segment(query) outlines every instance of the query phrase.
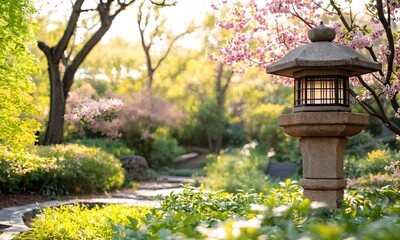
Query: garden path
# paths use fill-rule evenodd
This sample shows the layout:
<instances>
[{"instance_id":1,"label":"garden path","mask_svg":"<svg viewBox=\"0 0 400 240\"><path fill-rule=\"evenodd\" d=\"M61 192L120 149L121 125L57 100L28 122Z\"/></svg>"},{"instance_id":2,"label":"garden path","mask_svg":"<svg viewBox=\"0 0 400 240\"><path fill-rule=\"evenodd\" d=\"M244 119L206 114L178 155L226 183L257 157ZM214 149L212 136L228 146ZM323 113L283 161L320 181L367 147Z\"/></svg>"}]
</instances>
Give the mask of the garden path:
<instances>
[{"instance_id":1,"label":"garden path","mask_svg":"<svg viewBox=\"0 0 400 240\"><path fill-rule=\"evenodd\" d=\"M135 206L159 206L162 198L172 192L177 193L183 191L182 184L194 183L193 179L186 177L180 177L162 176L155 181L141 182L137 190L127 189L111 193L106 193L102 195L93 195L95 196L86 195L81 197L77 196L73 199L50 201L29 204L21 206L16 206L4 208L0 210L0 240L5 240L12 239L12 235L31 230L26 226L23 218L29 217L35 214L41 208L71 204L81 203L86 204L123 204Z\"/></svg>"}]
</instances>

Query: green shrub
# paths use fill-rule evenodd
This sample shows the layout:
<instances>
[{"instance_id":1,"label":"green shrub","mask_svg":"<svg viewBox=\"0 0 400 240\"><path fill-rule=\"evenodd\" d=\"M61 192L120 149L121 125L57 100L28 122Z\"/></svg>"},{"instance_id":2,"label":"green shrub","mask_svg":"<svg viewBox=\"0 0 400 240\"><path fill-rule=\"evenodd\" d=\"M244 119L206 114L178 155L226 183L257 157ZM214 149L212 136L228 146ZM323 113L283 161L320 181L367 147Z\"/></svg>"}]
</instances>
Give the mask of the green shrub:
<instances>
[{"instance_id":1,"label":"green shrub","mask_svg":"<svg viewBox=\"0 0 400 240\"><path fill-rule=\"evenodd\" d=\"M37 155L29 153L27 150L21 149L9 148L8 146L0 145L0 192L5 193L16 192L30 189L26 189L28 175L38 171L43 172L47 172L51 169L55 169L56 159L52 157L41 157Z\"/></svg>"},{"instance_id":2,"label":"green shrub","mask_svg":"<svg viewBox=\"0 0 400 240\"><path fill-rule=\"evenodd\" d=\"M268 162L263 154L258 154L253 150L245 147L241 149L232 150L228 153L224 153L219 156L209 155L209 163L205 168L207 177L204 180L205 185L212 190L221 190L229 192L237 192L241 190L252 189L258 192L265 192L271 187L271 183L263 172Z\"/></svg>"},{"instance_id":3,"label":"green shrub","mask_svg":"<svg viewBox=\"0 0 400 240\"><path fill-rule=\"evenodd\" d=\"M57 208L49 208L43 209L41 214L34 218L31 227L32 231L24 233L14 239L33 239L77 239L112 239L113 234L117 233L117 230L113 229L113 224L128 224L129 222L128 218L143 218L148 211L148 207L135 207L114 205L110 205L102 207L96 206L90 209L84 205L67 205Z\"/></svg>"},{"instance_id":4,"label":"green shrub","mask_svg":"<svg viewBox=\"0 0 400 240\"><path fill-rule=\"evenodd\" d=\"M117 158L128 155L131 155L135 153L134 150L130 149L126 144L126 143L120 140L105 138L87 138L83 139L77 139L70 142L71 143L73 143L90 147L95 147L99 148L108 153L112 154Z\"/></svg>"},{"instance_id":5,"label":"green shrub","mask_svg":"<svg viewBox=\"0 0 400 240\"><path fill-rule=\"evenodd\" d=\"M112 155L105 152L98 148L88 147L82 145L72 144L67 145L43 146L37 147L37 155L44 157L52 157L56 158L56 168L52 169L47 172L40 171L32 172L28 177L28 183L31 184L30 188L41 186L39 190L43 190L49 195L58 194L81 193L108 190L115 189L123 185L124 179L124 173L120 161Z\"/></svg>"},{"instance_id":6,"label":"green shrub","mask_svg":"<svg viewBox=\"0 0 400 240\"><path fill-rule=\"evenodd\" d=\"M151 146L150 159L149 164L151 168L158 169L161 167L167 166L175 157L184 152L183 148L179 147L177 140L173 138L168 134L168 130L165 128L158 128L155 132L153 136L153 141Z\"/></svg>"},{"instance_id":7,"label":"green shrub","mask_svg":"<svg viewBox=\"0 0 400 240\"><path fill-rule=\"evenodd\" d=\"M366 146L370 145L374 140L374 136L369 132L365 130L364 129L361 133L354 136L348 138L348 142L346 148L346 154L350 155L351 156L361 156L365 154L366 150L365 151ZM377 146L373 145L367 148L370 151L372 151L374 146L375 147Z\"/></svg>"},{"instance_id":8,"label":"green shrub","mask_svg":"<svg viewBox=\"0 0 400 240\"><path fill-rule=\"evenodd\" d=\"M357 178L361 176L367 176L370 174L374 175L379 174L386 174L385 167L386 166L390 165L391 162L399 159L400 157L399 153L394 151L387 148L378 149L368 152L367 156L362 157L354 156L349 158L345 163L345 173L347 178Z\"/></svg>"}]
</instances>

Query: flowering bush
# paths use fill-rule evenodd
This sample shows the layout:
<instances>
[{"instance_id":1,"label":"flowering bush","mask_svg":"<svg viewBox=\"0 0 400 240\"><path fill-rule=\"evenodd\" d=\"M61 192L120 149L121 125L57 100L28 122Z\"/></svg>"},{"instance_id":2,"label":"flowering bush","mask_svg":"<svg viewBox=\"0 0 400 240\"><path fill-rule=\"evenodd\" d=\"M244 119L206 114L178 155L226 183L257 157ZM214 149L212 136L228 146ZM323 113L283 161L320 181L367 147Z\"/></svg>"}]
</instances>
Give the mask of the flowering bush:
<instances>
[{"instance_id":1,"label":"flowering bush","mask_svg":"<svg viewBox=\"0 0 400 240\"><path fill-rule=\"evenodd\" d=\"M117 113L121 110L123 103L120 99L113 99L115 98L107 99L100 99L96 101L86 98L84 98L80 104L80 105L72 109L70 113L69 113L64 116L65 120L71 123L84 122L82 123L94 124L96 120L100 120L111 121L117 117Z\"/></svg>"},{"instance_id":2,"label":"flowering bush","mask_svg":"<svg viewBox=\"0 0 400 240\"><path fill-rule=\"evenodd\" d=\"M378 149L368 152L367 156L362 156L360 157L356 156L350 157L350 159L345 161L345 173L347 178L357 178L363 176L367 176L370 174L374 175L379 174L386 174L388 170L386 166L391 164L394 159L399 159L399 152L391 150L387 148Z\"/></svg>"},{"instance_id":3,"label":"flowering bush","mask_svg":"<svg viewBox=\"0 0 400 240\"><path fill-rule=\"evenodd\" d=\"M90 129L95 132L100 132L105 135L111 138L115 138L120 137L120 133L118 131L118 127L111 128L107 129L101 129L97 126L96 122L110 122L117 118L118 114L121 110L123 106L123 103L121 99L114 98L94 100L97 96L94 89L89 85L85 85L71 92L68 101L69 111L70 112L64 115L64 119L71 124L79 126L82 124Z\"/></svg>"}]
</instances>

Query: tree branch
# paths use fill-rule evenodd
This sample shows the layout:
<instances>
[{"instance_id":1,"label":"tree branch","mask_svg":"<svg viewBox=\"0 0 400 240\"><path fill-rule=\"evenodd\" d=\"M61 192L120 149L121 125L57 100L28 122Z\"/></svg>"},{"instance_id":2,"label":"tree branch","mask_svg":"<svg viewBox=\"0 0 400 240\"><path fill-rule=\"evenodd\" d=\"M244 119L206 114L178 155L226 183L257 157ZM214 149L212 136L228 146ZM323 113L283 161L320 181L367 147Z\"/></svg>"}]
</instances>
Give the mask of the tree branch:
<instances>
[{"instance_id":1,"label":"tree branch","mask_svg":"<svg viewBox=\"0 0 400 240\"><path fill-rule=\"evenodd\" d=\"M55 54L54 55L54 59L60 59L64 51L67 47L70 40L75 31L80 14L80 11L83 4L84 0L77 0L73 6L69 20L66 28L63 35L60 40L54 48L53 50Z\"/></svg>"},{"instance_id":2,"label":"tree branch","mask_svg":"<svg viewBox=\"0 0 400 240\"><path fill-rule=\"evenodd\" d=\"M185 32L184 32L180 34L175 37L174 38L170 43L167 49L163 55L159 60L153 69L154 72L161 64L166 58L170 52L173 46L177 40L178 40L188 33L188 31L187 31Z\"/></svg>"},{"instance_id":3,"label":"tree branch","mask_svg":"<svg viewBox=\"0 0 400 240\"><path fill-rule=\"evenodd\" d=\"M338 15L348 32L350 32L352 29L350 25L348 23L343 14L341 10L336 4L334 0L330 0L330 2L333 8L334 8Z\"/></svg>"},{"instance_id":4,"label":"tree branch","mask_svg":"<svg viewBox=\"0 0 400 240\"><path fill-rule=\"evenodd\" d=\"M385 31L388 42L388 46L390 51L390 53L387 57L387 70L385 84L389 84L390 86L390 82L391 76L393 72L393 65L395 53L395 49L393 37L393 33L391 29L391 23L387 21L387 20L384 15L383 5L382 0L376 0L376 7L378 12L378 16L381 23Z\"/></svg>"}]
</instances>

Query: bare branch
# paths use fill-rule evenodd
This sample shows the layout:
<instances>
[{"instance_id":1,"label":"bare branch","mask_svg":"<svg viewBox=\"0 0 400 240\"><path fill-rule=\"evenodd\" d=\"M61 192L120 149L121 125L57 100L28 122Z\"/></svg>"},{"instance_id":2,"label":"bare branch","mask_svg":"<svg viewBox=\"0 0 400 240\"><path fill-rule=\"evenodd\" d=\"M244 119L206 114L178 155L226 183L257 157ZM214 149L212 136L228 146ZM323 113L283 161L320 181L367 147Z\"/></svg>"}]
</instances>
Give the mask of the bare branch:
<instances>
[{"instance_id":1,"label":"bare branch","mask_svg":"<svg viewBox=\"0 0 400 240\"><path fill-rule=\"evenodd\" d=\"M78 10L79 13L86 12L97 11L97 8L92 8L94 9L84 9Z\"/></svg>"},{"instance_id":2,"label":"bare branch","mask_svg":"<svg viewBox=\"0 0 400 240\"><path fill-rule=\"evenodd\" d=\"M80 11L83 4L84 0L77 0L74 5L66 28L62 37L58 43L53 50L55 54L53 59L60 59L64 51L67 47L70 40L75 31L80 14L79 10Z\"/></svg>"},{"instance_id":3,"label":"bare branch","mask_svg":"<svg viewBox=\"0 0 400 240\"><path fill-rule=\"evenodd\" d=\"M310 28L313 28L313 25L305 20L305 19L300 16L296 10L293 4L292 5L292 9L294 13L291 13L291 14L299 19L304 23Z\"/></svg>"},{"instance_id":4,"label":"bare branch","mask_svg":"<svg viewBox=\"0 0 400 240\"><path fill-rule=\"evenodd\" d=\"M175 1L171 3L167 3L167 0L163 0L162 2L157 2L153 0L150 0L151 3L158 6L175 6L177 3L177 1Z\"/></svg>"},{"instance_id":5,"label":"bare branch","mask_svg":"<svg viewBox=\"0 0 400 240\"><path fill-rule=\"evenodd\" d=\"M184 32L174 37L172 41L170 42L168 47L164 54L163 55L159 60L156 65L153 69L155 71L161 64L166 58L170 52L172 48L176 41L183 37L184 35L188 34L187 30L186 32Z\"/></svg>"}]
</instances>

